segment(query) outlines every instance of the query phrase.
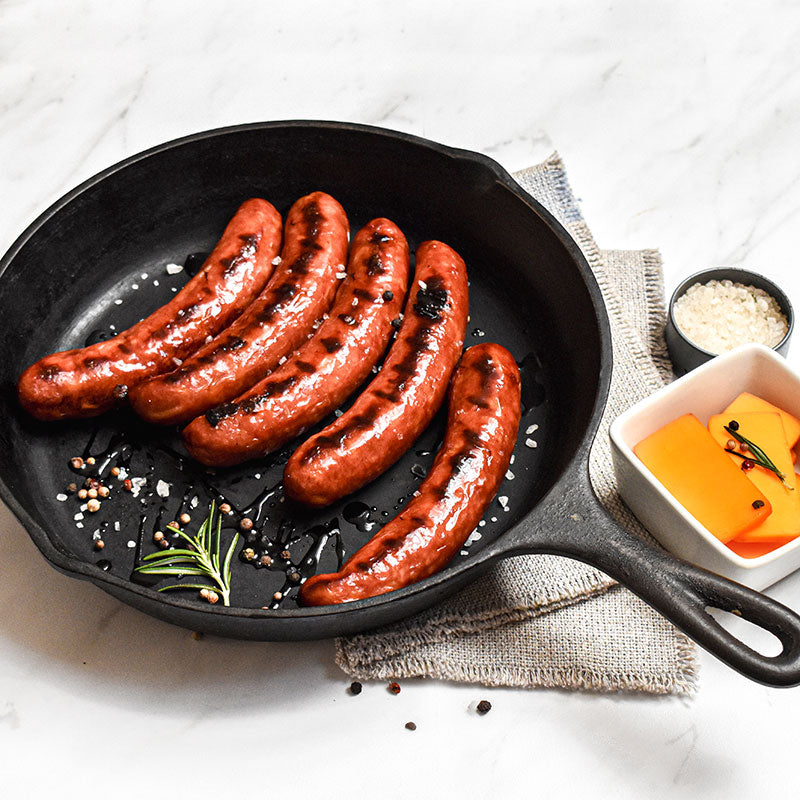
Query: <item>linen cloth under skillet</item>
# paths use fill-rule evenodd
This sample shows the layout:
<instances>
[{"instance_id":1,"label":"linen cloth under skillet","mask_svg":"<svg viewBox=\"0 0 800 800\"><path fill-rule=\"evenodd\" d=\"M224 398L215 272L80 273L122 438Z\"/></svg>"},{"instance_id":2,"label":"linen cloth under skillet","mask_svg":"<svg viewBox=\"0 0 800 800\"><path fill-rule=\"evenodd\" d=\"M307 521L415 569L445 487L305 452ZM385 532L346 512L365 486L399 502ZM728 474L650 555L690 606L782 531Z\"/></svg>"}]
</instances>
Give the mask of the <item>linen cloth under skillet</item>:
<instances>
[{"instance_id":1,"label":"linen cloth under skillet","mask_svg":"<svg viewBox=\"0 0 800 800\"><path fill-rule=\"evenodd\" d=\"M599 571L580 562L549 555L528 555L503 560L477 581L435 607L409 619L374 632L337 640L337 662L347 674L360 679L427 677L497 686L542 687L606 691L620 690L667 694L687 694L696 687L697 667L694 644L642 601ZM650 538L617 495L608 438L609 423L632 404L654 392L673 377L663 341L664 306L661 261L658 251L601 251L597 247L574 198L560 157L555 153L543 163L514 174L517 181L557 217L580 246L601 287L611 323L614 363L610 396L590 458L590 473L596 494L613 515L633 534Z\"/></svg>"}]
</instances>

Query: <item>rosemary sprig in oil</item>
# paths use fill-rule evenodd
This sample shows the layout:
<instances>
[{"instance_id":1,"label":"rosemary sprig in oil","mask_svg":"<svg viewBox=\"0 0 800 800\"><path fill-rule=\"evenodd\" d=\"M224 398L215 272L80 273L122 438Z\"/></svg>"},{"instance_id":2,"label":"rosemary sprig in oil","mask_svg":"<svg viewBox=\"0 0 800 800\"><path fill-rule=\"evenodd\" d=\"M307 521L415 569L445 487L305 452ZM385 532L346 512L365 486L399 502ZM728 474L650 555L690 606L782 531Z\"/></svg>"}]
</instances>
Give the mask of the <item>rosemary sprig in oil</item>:
<instances>
[{"instance_id":1,"label":"rosemary sprig in oil","mask_svg":"<svg viewBox=\"0 0 800 800\"><path fill-rule=\"evenodd\" d=\"M794 487L789 484L786 479L786 474L779 470L772 460L768 457L764 451L753 442L738 432L739 425L735 420L731 420L727 425L723 426L725 431L738 442L745 445L748 449L748 454L741 453L731 448L725 448L726 452L731 453L744 460L753 462L756 465L773 472L780 480L783 485L787 490L794 491Z\"/></svg>"},{"instance_id":2,"label":"rosemary sprig in oil","mask_svg":"<svg viewBox=\"0 0 800 800\"><path fill-rule=\"evenodd\" d=\"M143 563L135 569L144 574L160 576L204 576L214 583L177 583L162 587L157 591L165 591L179 589L199 589L204 598L215 604L220 596L225 606L230 606L231 574L230 564L240 536L235 533L222 562L220 562L222 537L222 517L215 514L215 505L212 501L209 514L194 537L190 537L178 528L171 526L166 527L187 542L187 548L177 548L151 554L142 559Z\"/></svg>"}]
</instances>

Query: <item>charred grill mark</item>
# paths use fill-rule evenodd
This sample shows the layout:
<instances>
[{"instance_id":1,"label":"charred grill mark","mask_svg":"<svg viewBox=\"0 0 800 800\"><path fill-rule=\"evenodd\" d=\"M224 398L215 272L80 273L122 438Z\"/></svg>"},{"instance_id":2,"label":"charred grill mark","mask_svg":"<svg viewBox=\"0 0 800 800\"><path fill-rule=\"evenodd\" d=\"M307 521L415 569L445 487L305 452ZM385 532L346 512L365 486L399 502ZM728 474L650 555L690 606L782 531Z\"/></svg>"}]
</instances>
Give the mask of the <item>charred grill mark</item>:
<instances>
[{"instance_id":1,"label":"charred grill mark","mask_svg":"<svg viewBox=\"0 0 800 800\"><path fill-rule=\"evenodd\" d=\"M364 412L355 416L336 432L330 434L319 436L310 451L303 457L303 463L308 463L319 456L324 450L333 449L343 446L350 435L357 431L371 428L378 416L378 405L374 404Z\"/></svg>"},{"instance_id":2,"label":"charred grill mark","mask_svg":"<svg viewBox=\"0 0 800 800\"><path fill-rule=\"evenodd\" d=\"M124 355L128 355L133 351L123 342L121 340L117 346L120 353ZM167 332L170 330L172 326L170 322L165 325Z\"/></svg>"},{"instance_id":3,"label":"charred grill mark","mask_svg":"<svg viewBox=\"0 0 800 800\"><path fill-rule=\"evenodd\" d=\"M372 293L367 290L360 288L356 288L353 292L354 296L360 299L368 302L372 302L377 299Z\"/></svg>"},{"instance_id":4,"label":"charred grill mark","mask_svg":"<svg viewBox=\"0 0 800 800\"><path fill-rule=\"evenodd\" d=\"M288 271L294 274L304 275L308 273L308 268L315 255L315 251L309 248L303 251L288 267Z\"/></svg>"},{"instance_id":5,"label":"charred grill mark","mask_svg":"<svg viewBox=\"0 0 800 800\"><path fill-rule=\"evenodd\" d=\"M41 368L39 374L40 378L45 381L50 381L54 379L57 375L61 373L61 368L55 365L49 365Z\"/></svg>"},{"instance_id":6,"label":"charred grill mark","mask_svg":"<svg viewBox=\"0 0 800 800\"><path fill-rule=\"evenodd\" d=\"M230 336L218 347L216 352L219 352L223 353L233 351L241 348L246 345L246 341L237 336Z\"/></svg>"},{"instance_id":7,"label":"charred grill mark","mask_svg":"<svg viewBox=\"0 0 800 800\"><path fill-rule=\"evenodd\" d=\"M84 359L83 364L87 369L92 370L96 369L109 361L107 358L94 358L91 357Z\"/></svg>"},{"instance_id":8,"label":"charred grill mark","mask_svg":"<svg viewBox=\"0 0 800 800\"><path fill-rule=\"evenodd\" d=\"M409 349L403 359L389 370L394 376L389 379L393 387L389 390L379 389L375 391L376 395L393 403L400 402L403 391L408 381L416 375L419 367L419 356L430 349L428 343L432 330L431 324L423 324L407 339ZM384 367L384 373L388 372Z\"/></svg>"},{"instance_id":9,"label":"charred grill mark","mask_svg":"<svg viewBox=\"0 0 800 800\"><path fill-rule=\"evenodd\" d=\"M212 427L216 427L222 419L233 415L239 410L239 405L235 401L215 407L209 410L205 414L205 418Z\"/></svg>"},{"instance_id":10,"label":"charred grill mark","mask_svg":"<svg viewBox=\"0 0 800 800\"><path fill-rule=\"evenodd\" d=\"M489 405L486 401L482 396L473 396L475 395L466 397L468 402L479 408L484 409L488 409Z\"/></svg>"},{"instance_id":11,"label":"charred grill mark","mask_svg":"<svg viewBox=\"0 0 800 800\"><path fill-rule=\"evenodd\" d=\"M373 252L367 260L366 267L367 275L371 277L385 274L386 270L382 262L379 252Z\"/></svg>"},{"instance_id":12,"label":"charred grill mark","mask_svg":"<svg viewBox=\"0 0 800 800\"><path fill-rule=\"evenodd\" d=\"M302 217L307 226L307 236L316 236L319 231L319 227L322 220L323 216L316 201L310 201L304 208L302 212Z\"/></svg>"},{"instance_id":13,"label":"charred grill mark","mask_svg":"<svg viewBox=\"0 0 800 800\"><path fill-rule=\"evenodd\" d=\"M440 321L442 318L442 312L447 305L448 293L444 283L440 276L433 276L426 282L425 287L418 290L413 308L417 315L433 321Z\"/></svg>"},{"instance_id":14,"label":"charred grill mark","mask_svg":"<svg viewBox=\"0 0 800 800\"><path fill-rule=\"evenodd\" d=\"M306 361L300 360L295 361L295 366L302 372L309 374L314 374L316 371L316 367L312 364Z\"/></svg>"},{"instance_id":15,"label":"charred grill mark","mask_svg":"<svg viewBox=\"0 0 800 800\"><path fill-rule=\"evenodd\" d=\"M253 414L268 400L274 396L282 394L298 382L298 376L289 376L286 378L268 383L260 393L242 402L241 407L242 412L248 414Z\"/></svg>"},{"instance_id":16,"label":"charred grill mark","mask_svg":"<svg viewBox=\"0 0 800 800\"><path fill-rule=\"evenodd\" d=\"M474 370L480 374L481 378L480 394L467 396L467 401L482 409L488 409L493 395L493 387L496 381L499 372L494 362L489 355L474 365Z\"/></svg>"},{"instance_id":17,"label":"charred grill mark","mask_svg":"<svg viewBox=\"0 0 800 800\"><path fill-rule=\"evenodd\" d=\"M277 298L266 305L257 316L261 322L270 322L278 312L283 309L287 301L294 297L298 290L298 285L291 283L283 283L276 287L271 293Z\"/></svg>"},{"instance_id":18,"label":"charred grill mark","mask_svg":"<svg viewBox=\"0 0 800 800\"><path fill-rule=\"evenodd\" d=\"M343 345L342 342L334 338L329 337L321 339L321 343L325 348L328 353L333 353L341 349Z\"/></svg>"},{"instance_id":19,"label":"charred grill mark","mask_svg":"<svg viewBox=\"0 0 800 800\"><path fill-rule=\"evenodd\" d=\"M302 247L308 250L315 251L319 251L323 249L321 245L316 241L311 238L307 237L302 239L300 243Z\"/></svg>"},{"instance_id":20,"label":"charred grill mark","mask_svg":"<svg viewBox=\"0 0 800 800\"><path fill-rule=\"evenodd\" d=\"M391 240L391 237L387 235L382 233L378 230L373 233L369 239L370 243L377 244L389 241Z\"/></svg>"}]
</instances>

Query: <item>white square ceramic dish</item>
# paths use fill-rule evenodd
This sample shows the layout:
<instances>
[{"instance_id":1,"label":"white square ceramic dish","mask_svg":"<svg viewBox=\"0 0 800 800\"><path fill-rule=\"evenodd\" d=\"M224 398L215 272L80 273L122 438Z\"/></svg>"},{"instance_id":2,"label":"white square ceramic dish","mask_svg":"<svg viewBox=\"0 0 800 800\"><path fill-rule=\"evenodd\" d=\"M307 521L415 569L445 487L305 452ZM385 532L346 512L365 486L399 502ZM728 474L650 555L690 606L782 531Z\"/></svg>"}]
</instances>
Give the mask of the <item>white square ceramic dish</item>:
<instances>
[{"instance_id":1,"label":"white square ceramic dish","mask_svg":"<svg viewBox=\"0 0 800 800\"><path fill-rule=\"evenodd\" d=\"M800 374L789 368L783 358L763 345L745 345L727 354L717 357L633 406L615 420L610 429L613 461L620 495L641 522L667 550L689 561L760 591L800 568L800 538L758 558L744 558L730 550L682 507L634 454L633 447L648 435L682 414L693 413L706 425L711 415L718 413L740 393L746 390L800 417Z\"/></svg>"}]
</instances>

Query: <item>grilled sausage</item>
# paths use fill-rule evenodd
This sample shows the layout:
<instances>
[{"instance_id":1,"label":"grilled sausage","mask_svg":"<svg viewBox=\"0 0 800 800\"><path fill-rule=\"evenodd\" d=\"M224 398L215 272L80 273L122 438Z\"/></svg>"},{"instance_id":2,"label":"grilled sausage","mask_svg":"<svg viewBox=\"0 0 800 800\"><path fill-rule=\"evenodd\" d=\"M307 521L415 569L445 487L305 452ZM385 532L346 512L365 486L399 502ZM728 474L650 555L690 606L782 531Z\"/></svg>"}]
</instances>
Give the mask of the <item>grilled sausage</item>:
<instances>
[{"instance_id":1,"label":"grilled sausage","mask_svg":"<svg viewBox=\"0 0 800 800\"><path fill-rule=\"evenodd\" d=\"M140 322L110 339L82 348L60 352L43 358L25 370L18 382L18 397L23 408L38 419L45 420L95 416L107 410L124 397L133 386L151 376L169 371L204 343L209 335L214 335L230 324L265 286L273 271L273 260L279 252L281 241L281 216L266 200L254 198L243 203L229 223L221 238L201 269L171 301Z\"/></svg>"},{"instance_id":2,"label":"grilled sausage","mask_svg":"<svg viewBox=\"0 0 800 800\"><path fill-rule=\"evenodd\" d=\"M333 300L347 256L348 221L344 211L335 199L321 192L315 192L300 199L292 207L287 216L282 260L269 284L236 321L172 372L141 384L130 396L132 407L145 420L160 424L182 423L233 399L262 379L281 363L282 359L306 341L316 320L322 317Z\"/></svg>"},{"instance_id":3,"label":"grilled sausage","mask_svg":"<svg viewBox=\"0 0 800 800\"><path fill-rule=\"evenodd\" d=\"M347 276L340 286L328 317L314 335L286 363L233 402L210 410L187 426L183 433L184 445L194 458L207 465L228 466L275 450L327 415L352 393L367 377L384 352L394 330L391 323L400 310L407 290L409 267L408 245L402 231L388 219L376 219L360 230L352 242Z\"/></svg>"},{"instance_id":4,"label":"grilled sausage","mask_svg":"<svg viewBox=\"0 0 800 800\"><path fill-rule=\"evenodd\" d=\"M340 572L311 577L300 589L300 601L306 605L325 605L348 602L387 593L419 581L443 568L456 553L476 526L498 489L508 468L515 442L520 418L520 373L509 351L496 344L481 344L466 351L455 373L450 392L448 420L444 441L427 476L405 509L348 559Z\"/></svg>"},{"instance_id":5,"label":"grilled sausage","mask_svg":"<svg viewBox=\"0 0 800 800\"><path fill-rule=\"evenodd\" d=\"M468 312L468 288L465 264L456 252L442 242L428 241L417 249L415 281L408 298L399 332L380 373L345 414L299 447L288 462L284 472L284 486L288 495L299 502L314 506L327 505L352 492L380 475L404 453L427 426L443 402L449 380L462 349Z\"/></svg>"}]
</instances>

